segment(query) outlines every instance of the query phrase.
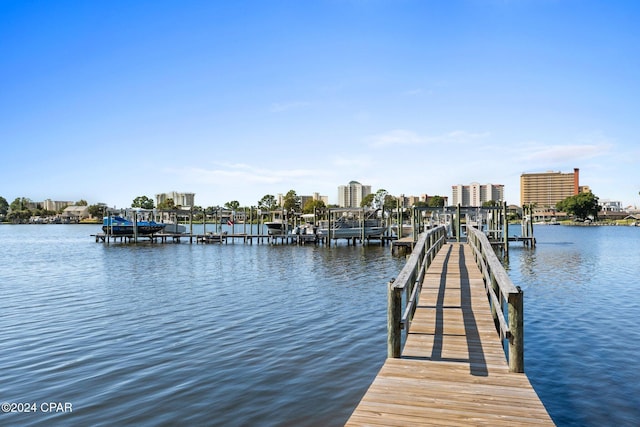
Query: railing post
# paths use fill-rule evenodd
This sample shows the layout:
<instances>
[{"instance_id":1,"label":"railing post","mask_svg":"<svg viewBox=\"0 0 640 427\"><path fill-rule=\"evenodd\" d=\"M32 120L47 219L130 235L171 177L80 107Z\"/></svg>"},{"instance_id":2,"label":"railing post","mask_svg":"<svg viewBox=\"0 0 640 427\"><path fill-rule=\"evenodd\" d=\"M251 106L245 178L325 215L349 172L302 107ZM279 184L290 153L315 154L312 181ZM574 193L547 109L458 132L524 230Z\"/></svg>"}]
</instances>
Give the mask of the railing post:
<instances>
[{"instance_id":1,"label":"railing post","mask_svg":"<svg viewBox=\"0 0 640 427\"><path fill-rule=\"evenodd\" d=\"M460 215L461 211L461 207L460 202L457 206L456 213L456 231L455 229L456 235L456 242L460 242L461 240L461 220Z\"/></svg>"},{"instance_id":2,"label":"railing post","mask_svg":"<svg viewBox=\"0 0 640 427\"><path fill-rule=\"evenodd\" d=\"M487 269L489 273L490 280L490 284L487 284L492 288L494 293L497 297L500 305L496 307L495 304L491 304L491 311L494 321L497 325L499 321L497 311L503 312L504 306L504 302L500 288L497 280L495 276L488 263L487 264Z\"/></svg>"},{"instance_id":3,"label":"railing post","mask_svg":"<svg viewBox=\"0 0 640 427\"><path fill-rule=\"evenodd\" d=\"M518 293L509 293L508 302L508 308L509 328L511 336L509 338L509 368L511 372L524 373L524 332L523 292L520 287L517 287Z\"/></svg>"},{"instance_id":4,"label":"railing post","mask_svg":"<svg viewBox=\"0 0 640 427\"><path fill-rule=\"evenodd\" d=\"M393 280L388 283L388 324L387 357L392 358L399 358L401 351L401 340L402 298L401 289L394 287L394 282Z\"/></svg>"}]
</instances>

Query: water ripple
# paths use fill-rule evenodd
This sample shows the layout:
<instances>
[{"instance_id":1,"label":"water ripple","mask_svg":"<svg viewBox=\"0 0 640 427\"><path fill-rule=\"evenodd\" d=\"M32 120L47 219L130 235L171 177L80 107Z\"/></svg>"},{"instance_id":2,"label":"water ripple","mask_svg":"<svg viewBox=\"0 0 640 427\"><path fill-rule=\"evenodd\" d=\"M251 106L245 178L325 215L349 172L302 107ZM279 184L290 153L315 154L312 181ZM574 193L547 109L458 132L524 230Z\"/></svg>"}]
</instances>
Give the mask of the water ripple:
<instances>
[{"instance_id":1,"label":"water ripple","mask_svg":"<svg viewBox=\"0 0 640 427\"><path fill-rule=\"evenodd\" d=\"M41 414L18 422L32 426L66 425L342 425L385 358L386 282L399 271L403 261L389 256L388 248L343 246L331 248L231 244L227 245L105 245L92 242L83 226L44 229L54 235L37 238L29 233L43 230L29 227L0 229L5 255L0 255L2 266L7 252L18 253L20 262L2 270L3 315L0 319L2 348L13 349L0 357L3 380L0 384L0 396L7 401L60 401L73 403L73 414ZM19 235L6 236L7 229ZM67 236L84 229L82 235ZM11 423L19 418L8 414Z\"/></svg>"}]
</instances>

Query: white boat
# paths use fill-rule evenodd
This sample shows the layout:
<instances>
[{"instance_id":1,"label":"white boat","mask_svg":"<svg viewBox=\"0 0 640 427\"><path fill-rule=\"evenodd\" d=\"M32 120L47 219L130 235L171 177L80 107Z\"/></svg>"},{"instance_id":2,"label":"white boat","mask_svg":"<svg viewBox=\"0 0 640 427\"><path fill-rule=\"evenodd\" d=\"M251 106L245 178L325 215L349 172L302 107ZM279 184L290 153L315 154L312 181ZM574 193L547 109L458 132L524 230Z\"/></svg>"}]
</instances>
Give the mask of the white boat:
<instances>
[{"instance_id":1,"label":"white boat","mask_svg":"<svg viewBox=\"0 0 640 427\"><path fill-rule=\"evenodd\" d=\"M299 242L314 242L318 240L318 236L317 227L314 223L315 215L313 214L302 214L301 218L305 222L296 226L291 230L291 235Z\"/></svg>"},{"instance_id":2,"label":"white boat","mask_svg":"<svg viewBox=\"0 0 640 427\"><path fill-rule=\"evenodd\" d=\"M315 242L318 238L317 227L312 224L306 224L297 226L292 229L291 234L296 239L301 242Z\"/></svg>"},{"instance_id":3,"label":"white boat","mask_svg":"<svg viewBox=\"0 0 640 427\"><path fill-rule=\"evenodd\" d=\"M271 221L265 222L265 226L267 227L267 233L270 235L282 235L286 234L289 227L287 222L283 220L275 220Z\"/></svg>"},{"instance_id":4,"label":"white boat","mask_svg":"<svg viewBox=\"0 0 640 427\"><path fill-rule=\"evenodd\" d=\"M532 223L535 225L560 225L560 222L556 220L555 216L554 218L553 218L549 221L539 221Z\"/></svg>"},{"instance_id":5,"label":"white boat","mask_svg":"<svg viewBox=\"0 0 640 427\"><path fill-rule=\"evenodd\" d=\"M272 220L264 223L267 228L267 233L270 235L286 235L289 231L289 224L285 217L284 213L281 211L274 211L272 214Z\"/></svg>"}]
</instances>

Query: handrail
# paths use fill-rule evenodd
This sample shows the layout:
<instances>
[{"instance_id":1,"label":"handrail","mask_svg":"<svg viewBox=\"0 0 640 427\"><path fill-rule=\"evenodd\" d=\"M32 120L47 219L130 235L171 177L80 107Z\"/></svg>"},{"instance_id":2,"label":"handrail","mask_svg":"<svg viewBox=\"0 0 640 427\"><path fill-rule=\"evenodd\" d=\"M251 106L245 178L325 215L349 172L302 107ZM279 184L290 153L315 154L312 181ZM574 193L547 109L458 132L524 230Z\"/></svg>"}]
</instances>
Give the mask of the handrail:
<instances>
[{"instance_id":1,"label":"handrail","mask_svg":"<svg viewBox=\"0 0 640 427\"><path fill-rule=\"evenodd\" d=\"M388 283L388 357L400 357L402 337L402 329L408 334L416 308L425 272L446 240L446 230L444 226L440 226L419 235L418 239L405 265L397 277ZM404 292L405 309L402 314L403 299Z\"/></svg>"},{"instance_id":2,"label":"handrail","mask_svg":"<svg viewBox=\"0 0 640 427\"><path fill-rule=\"evenodd\" d=\"M509 341L508 361L510 372L524 372L523 297L523 293L521 289L513 284L496 255L486 235L476 228L467 227L468 242L473 250L475 261L482 273L486 291L488 295L493 316L501 338ZM507 309L507 319L504 315L505 304Z\"/></svg>"}]
</instances>

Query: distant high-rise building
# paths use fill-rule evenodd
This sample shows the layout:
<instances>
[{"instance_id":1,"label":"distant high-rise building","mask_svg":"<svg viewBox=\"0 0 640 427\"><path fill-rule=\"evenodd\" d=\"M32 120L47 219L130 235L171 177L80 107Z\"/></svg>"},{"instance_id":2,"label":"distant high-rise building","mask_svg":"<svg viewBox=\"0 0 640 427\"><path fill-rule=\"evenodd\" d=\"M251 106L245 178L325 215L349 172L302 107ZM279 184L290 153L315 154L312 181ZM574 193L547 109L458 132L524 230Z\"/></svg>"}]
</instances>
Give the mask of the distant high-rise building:
<instances>
[{"instance_id":1,"label":"distant high-rise building","mask_svg":"<svg viewBox=\"0 0 640 427\"><path fill-rule=\"evenodd\" d=\"M401 195L397 197L397 201L398 199L401 207L406 208L414 206L420 203L425 203L428 205L434 197L438 197L444 200L444 206L447 206L448 200L448 196L430 196L427 194L423 194L419 196L409 196Z\"/></svg>"},{"instance_id":2,"label":"distant high-rise building","mask_svg":"<svg viewBox=\"0 0 640 427\"><path fill-rule=\"evenodd\" d=\"M175 191L173 192L156 194L156 206L164 202L169 199L173 199L174 204L176 207L187 208L193 207L194 203L195 193L180 193Z\"/></svg>"},{"instance_id":3,"label":"distant high-rise building","mask_svg":"<svg viewBox=\"0 0 640 427\"><path fill-rule=\"evenodd\" d=\"M367 185L363 185L356 181L351 181L347 186L341 185L338 188L338 206L340 207L351 208L360 207L362 201L367 195L371 194L371 186Z\"/></svg>"},{"instance_id":4,"label":"distant high-rise building","mask_svg":"<svg viewBox=\"0 0 640 427\"><path fill-rule=\"evenodd\" d=\"M298 196L300 203L300 208L303 209L309 200L316 201L318 200L324 202L325 206L329 205L328 204L328 196L321 196L318 192L314 192L312 196L306 195L300 195ZM282 193L278 193L276 197L277 206L284 207L285 197Z\"/></svg>"},{"instance_id":5,"label":"distant high-rise building","mask_svg":"<svg viewBox=\"0 0 640 427\"><path fill-rule=\"evenodd\" d=\"M305 195L301 196L300 195L301 206L304 210L305 205L310 201L322 201L327 207L328 203L328 196L321 196L318 192L314 192L312 196Z\"/></svg>"},{"instance_id":6,"label":"distant high-rise building","mask_svg":"<svg viewBox=\"0 0 640 427\"><path fill-rule=\"evenodd\" d=\"M480 184L476 182L469 185L464 185L460 184L452 186L452 205L470 206L477 207L482 206L484 202L495 201L503 201L504 197L504 185L500 184Z\"/></svg>"},{"instance_id":7,"label":"distant high-rise building","mask_svg":"<svg viewBox=\"0 0 640 427\"><path fill-rule=\"evenodd\" d=\"M579 183L579 169L574 167L574 173L569 173L553 172L553 171L538 173L522 173L520 180L520 189L521 205L535 204L539 208L554 208L557 203L568 197L578 194L581 190Z\"/></svg>"},{"instance_id":8,"label":"distant high-rise building","mask_svg":"<svg viewBox=\"0 0 640 427\"><path fill-rule=\"evenodd\" d=\"M54 211L56 212L61 210L68 206L76 205L75 204L75 202L71 201L53 201L50 199L46 199L42 204L42 208L49 211Z\"/></svg>"}]
</instances>

